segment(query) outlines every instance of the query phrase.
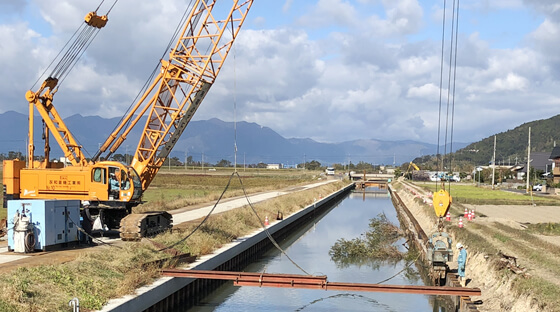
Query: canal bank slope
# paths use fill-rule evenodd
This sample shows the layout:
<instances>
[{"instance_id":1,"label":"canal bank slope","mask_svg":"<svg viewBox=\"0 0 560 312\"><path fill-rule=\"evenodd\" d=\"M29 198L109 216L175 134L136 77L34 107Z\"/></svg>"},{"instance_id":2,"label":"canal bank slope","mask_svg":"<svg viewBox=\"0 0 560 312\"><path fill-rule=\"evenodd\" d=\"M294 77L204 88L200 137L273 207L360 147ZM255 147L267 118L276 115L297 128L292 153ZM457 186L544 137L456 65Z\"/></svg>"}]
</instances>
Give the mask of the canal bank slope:
<instances>
[{"instance_id":1,"label":"canal bank slope","mask_svg":"<svg viewBox=\"0 0 560 312\"><path fill-rule=\"evenodd\" d=\"M454 245L459 242L466 246L469 255L466 272L468 281L467 287L474 287L482 289L482 296L472 298L480 311L557 311L557 301L560 299L557 294L560 283L557 272L560 263L558 256L560 249L535 235L524 232L524 228L515 219L516 214L512 211L523 213L535 207L510 206L501 208L512 213L492 217L478 214L474 221L463 220L464 228L457 227L458 218L465 207L454 203L451 210L452 222L446 222L446 231L450 233L453 239ZM436 231L437 219L431 203L430 193L412 184L396 182L394 186L402 200L428 235ZM512 265L513 259L506 259L502 254L516 257L516 265ZM453 272L458 268L455 261L449 265ZM480 207L477 212L485 210L492 211L487 207ZM549 207L548 210L559 211L558 207L553 208ZM478 208L475 204L466 209Z\"/></svg>"}]
</instances>

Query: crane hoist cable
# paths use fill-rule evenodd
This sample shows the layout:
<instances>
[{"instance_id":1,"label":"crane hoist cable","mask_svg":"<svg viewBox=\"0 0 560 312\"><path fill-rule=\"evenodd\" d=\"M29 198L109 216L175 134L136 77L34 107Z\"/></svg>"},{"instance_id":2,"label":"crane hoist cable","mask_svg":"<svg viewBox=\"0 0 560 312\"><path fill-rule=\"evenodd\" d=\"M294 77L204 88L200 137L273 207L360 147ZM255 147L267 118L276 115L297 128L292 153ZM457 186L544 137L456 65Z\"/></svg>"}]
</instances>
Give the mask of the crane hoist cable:
<instances>
[{"instance_id":1,"label":"crane hoist cable","mask_svg":"<svg viewBox=\"0 0 560 312\"><path fill-rule=\"evenodd\" d=\"M438 142L436 159L438 172L435 180L436 186L433 195L433 205L438 221L438 231L444 231L443 217L448 210L452 202L451 191L451 183L448 183L448 190L445 189L445 181L451 182L445 166L446 156L448 157L448 167L452 172L452 141L450 145L449 157L447 154L448 134L450 133L450 139L453 140L453 130L455 103L456 78L458 35L459 5L459 0L453 0L451 23L448 72L447 83L447 93L445 123L444 150L443 155L440 155L440 143L442 116L443 83L445 38L446 16L446 0L444 0L442 31L442 44L440 68L440 84L438 126ZM441 186L438 192L438 182L440 182ZM440 171L444 175L440 178ZM449 116L451 113L451 122Z\"/></svg>"},{"instance_id":2,"label":"crane hoist cable","mask_svg":"<svg viewBox=\"0 0 560 312\"><path fill-rule=\"evenodd\" d=\"M451 171L452 165L452 157L447 155L448 133L451 141L449 142L450 148L449 154L452 154L452 146L454 123L455 100L456 82L456 77L458 37L459 11L459 0L453 0L451 24L451 34L447 85L447 93L445 122L444 151L442 156L440 153L440 143L442 115L443 82L444 62L445 40L446 16L446 0L444 0L443 10L442 39L440 69L440 86L438 118L438 139L436 159L438 171L443 172L446 178L445 167L446 156L448 159L448 167ZM436 190L439 181L436 180ZM450 182L448 186L450 191ZM449 120L451 116L451 123Z\"/></svg>"},{"instance_id":3,"label":"crane hoist cable","mask_svg":"<svg viewBox=\"0 0 560 312\"><path fill-rule=\"evenodd\" d=\"M90 12L85 16L84 20L51 62L35 82L30 89L34 89L37 84L49 69L52 69L47 79L55 79L58 81L57 85L58 87L67 76L97 35L101 28L102 28L108 23L108 16L110 12L119 0L115 0L106 14L101 16L97 14L97 12L104 1L103 0L99 5L95 11ZM56 61L56 66L52 66Z\"/></svg>"}]
</instances>

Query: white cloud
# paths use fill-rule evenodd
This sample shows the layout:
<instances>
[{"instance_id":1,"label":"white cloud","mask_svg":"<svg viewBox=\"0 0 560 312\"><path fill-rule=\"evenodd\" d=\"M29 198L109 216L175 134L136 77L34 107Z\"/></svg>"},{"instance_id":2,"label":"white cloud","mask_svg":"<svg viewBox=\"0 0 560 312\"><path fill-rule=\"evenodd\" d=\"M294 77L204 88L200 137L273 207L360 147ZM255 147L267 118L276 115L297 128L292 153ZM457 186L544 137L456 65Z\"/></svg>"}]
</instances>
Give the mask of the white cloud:
<instances>
[{"instance_id":1,"label":"white cloud","mask_svg":"<svg viewBox=\"0 0 560 312\"><path fill-rule=\"evenodd\" d=\"M488 93L499 91L522 91L526 89L529 83L527 79L512 73L508 73L508 75L504 78L497 78L492 81L486 91Z\"/></svg>"},{"instance_id":2,"label":"white cloud","mask_svg":"<svg viewBox=\"0 0 560 312\"><path fill-rule=\"evenodd\" d=\"M373 35L382 36L404 35L418 32L422 26L423 11L417 0L394 1L384 0L383 2L386 12L386 18L375 15L371 16L367 21L366 28L371 31Z\"/></svg>"},{"instance_id":3,"label":"white cloud","mask_svg":"<svg viewBox=\"0 0 560 312\"><path fill-rule=\"evenodd\" d=\"M323 141L339 142L363 138L414 139L433 143L437 137L439 98L441 42L426 33L440 27L440 22L424 13L418 1L362 0L326 0L301 2L286 0L280 6L294 15L295 22L286 21L282 27L266 30L264 21L278 19L277 12L255 17L246 23L220 75L194 119L218 118L233 121L233 104L235 99L238 118L272 128L287 137L308 137ZM519 40L524 45L495 49L478 33L460 33L455 94L455 140L464 142L473 141L536 119L548 118L558 113L557 108L560 103L560 60L556 41L560 29L554 1L525 1L524 6L547 18L537 29L529 30L530 36ZM119 2L110 14L109 21L55 97L55 106L64 117L75 114L117 117L124 113L164 52L169 39L184 8L184 2L176 0L131 3ZM45 1L16 2L0 14L11 17L0 22L0 57L5 75L0 76L0 112L14 109L26 114L27 106L23 95L66 41L88 11L94 9L87 1ZM485 15L497 10L519 6L520 1L478 1L473 3L471 15L486 7ZM22 12L29 8L41 13L41 20L22 20ZM444 62L443 94L447 96L448 50Z\"/></svg>"},{"instance_id":4,"label":"white cloud","mask_svg":"<svg viewBox=\"0 0 560 312\"><path fill-rule=\"evenodd\" d=\"M426 100L430 100L434 101L438 99L439 97L440 92L440 88L432 83L428 83L418 87L412 87L408 90L407 95L407 97L412 98L421 98Z\"/></svg>"}]
</instances>

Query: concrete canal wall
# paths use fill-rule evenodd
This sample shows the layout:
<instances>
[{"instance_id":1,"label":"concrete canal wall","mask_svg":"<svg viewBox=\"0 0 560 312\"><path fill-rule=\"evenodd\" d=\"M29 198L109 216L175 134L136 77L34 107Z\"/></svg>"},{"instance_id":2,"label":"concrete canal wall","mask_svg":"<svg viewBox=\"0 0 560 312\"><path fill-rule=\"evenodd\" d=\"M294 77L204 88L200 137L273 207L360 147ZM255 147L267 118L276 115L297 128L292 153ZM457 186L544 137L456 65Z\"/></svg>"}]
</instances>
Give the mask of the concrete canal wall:
<instances>
[{"instance_id":1,"label":"concrete canal wall","mask_svg":"<svg viewBox=\"0 0 560 312\"><path fill-rule=\"evenodd\" d=\"M151 285L138 289L136 294L112 300L100 311L107 312L117 312L140 311L154 312L165 311L182 311L194 305L221 285L225 281L213 280L165 277L159 279ZM273 246L265 231L260 230L246 237L240 238L209 255L204 256L189 266L192 270L201 270L240 271ZM275 240L279 241L304 224L314 220L316 216L328 209L341 200L354 188L354 183L317 201L313 204L285 218L281 221L272 220L268 230Z\"/></svg>"}]
</instances>

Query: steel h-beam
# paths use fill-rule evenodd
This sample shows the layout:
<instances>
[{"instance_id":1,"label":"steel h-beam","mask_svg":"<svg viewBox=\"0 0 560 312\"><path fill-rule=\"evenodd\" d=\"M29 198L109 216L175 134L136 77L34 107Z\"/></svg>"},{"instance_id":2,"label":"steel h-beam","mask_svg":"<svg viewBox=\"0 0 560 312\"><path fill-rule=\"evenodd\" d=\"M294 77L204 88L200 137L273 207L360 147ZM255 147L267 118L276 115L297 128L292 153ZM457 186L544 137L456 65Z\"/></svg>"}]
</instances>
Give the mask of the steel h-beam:
<instances>
[{"instance_id":1,"label":"steel h-beam","mask_svg":"<svg viewBox=\"0 0 560 312\"><path fill-rule=\"evenodd\" d=\"M253 273L245 272L213 271L166 269L162 271L162 276L190 278L232 280L235 286L248 286L265 287L288 288L315 289L347 291L381 292L438 295L465 296L480 296L482 291L478 288L444 287L438 286L391 285L330 282L327 281L327 276L316 276L285 274Z\"/></svg>"}]
</instances>

